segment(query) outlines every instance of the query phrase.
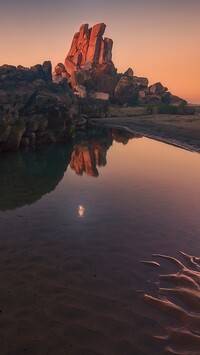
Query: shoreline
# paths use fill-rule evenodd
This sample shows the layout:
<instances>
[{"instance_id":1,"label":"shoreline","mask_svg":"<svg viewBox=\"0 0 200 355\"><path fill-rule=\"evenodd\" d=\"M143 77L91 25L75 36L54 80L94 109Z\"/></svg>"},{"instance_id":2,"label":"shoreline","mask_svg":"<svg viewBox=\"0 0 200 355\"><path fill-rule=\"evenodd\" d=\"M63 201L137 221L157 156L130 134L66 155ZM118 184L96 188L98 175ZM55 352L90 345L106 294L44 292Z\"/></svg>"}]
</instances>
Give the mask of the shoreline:
<instances>
[{"instance_id":1,"label":"shoreline","mask_svg":"<svg viewBox=\"0 0 200 355\"><path fill-rule=\"evenodd\" d=\"M113 117L105 118L91 119L90 124L103 126L105 127L122 129L130 132L140 134L147 138L152 139L187 150L193 152L200 153L200 116L196 115L166 115L156 114L154 115L145 115L126 117L127 116Z\"/></svg>"}]
</instances>

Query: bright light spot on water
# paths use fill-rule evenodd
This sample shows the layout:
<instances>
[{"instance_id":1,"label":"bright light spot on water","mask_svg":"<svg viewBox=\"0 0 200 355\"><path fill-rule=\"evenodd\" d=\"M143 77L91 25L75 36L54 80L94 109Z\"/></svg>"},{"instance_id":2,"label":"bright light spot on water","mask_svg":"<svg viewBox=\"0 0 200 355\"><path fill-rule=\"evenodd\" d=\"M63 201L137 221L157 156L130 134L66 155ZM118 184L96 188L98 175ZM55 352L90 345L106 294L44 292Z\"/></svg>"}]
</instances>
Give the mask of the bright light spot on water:
<instances>
[{"instance_id":1,"label":"bright light spot on water","mask_svg":"<svg viewBox=\"0 0 200 355\"><path fill-rule=\"evenodd\" d=\"M83 218L84 217L85 209L82 205L79 205L78 209L78 213L79 217Z\"/></svg>"}]
</instances>

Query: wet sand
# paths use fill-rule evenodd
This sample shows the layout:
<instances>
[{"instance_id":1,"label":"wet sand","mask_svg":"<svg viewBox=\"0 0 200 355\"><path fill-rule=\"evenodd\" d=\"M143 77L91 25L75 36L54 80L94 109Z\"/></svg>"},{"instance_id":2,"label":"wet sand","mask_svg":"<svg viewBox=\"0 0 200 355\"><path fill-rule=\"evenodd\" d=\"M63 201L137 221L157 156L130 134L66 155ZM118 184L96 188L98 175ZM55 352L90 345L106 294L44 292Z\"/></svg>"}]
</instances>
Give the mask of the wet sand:
<instances>
[{"instance_id":1,"label":"wet sand","mask_svg":"<svg viewBox=\"0 0 200 355\"><path fill-rule=\"evenodd\" d=\"M142 265L140 266L137 260L131 260L128 246L116 245L112 253L108 251L113 249L112 241L100 240L94 237L86 244L87 237L82 236L82 242L78 242L69 236L59 236L59 231L56 238L45 235L41 230L38 236L33 236L34 233L20 234L24 227L23 218L18 217L18 222L10 225L10 236L5 240L1 242L0 257L1 280L0 289L0 332L1 354L10 355L29 354L44 355L91 355L95 354L132 355L155 355L155 348L152 330L159 335L159 326L162 322L162 317L144 303L136 289L145 287L146 283L140 275ZM15 227L19 234L16 238Z\"/></svg>"},{"instance_id":2,"label":"wet sand","mask_svg":"<svg viewBox=\"0 0 200 355\"><path fill-rule=\"evenodd\" d=\"M152 138L161 141L193 151L200 152L200 115L168 115L162 114L144 115L144 112L141 110L137 110L134 112L135 116L126 116L127 113L131 115L131 111L126 110L120 111L121 117L113 117L97 119L92 119L92 122L99 125L105 125L111 127L119 127L127 129L133 131L149 138Z\"/></svg>"},{"instance_id":3,"label":"wet sand","mask_svg":"<svg viewBox=\"0 0 200 355\"><path fill-rule=\"evenodd\" d=\"M168 315L176 319L179 324L177 327L167 327L164 335L154 336L155 339L163 344L163 350L165 354L199 355L200 343L200 258L181 252L182 257L186 260L184 263L175 258L165 255L155 254L154 257L159 260L167 260L178 266L178 271L174 273L165 275L159 275L158 290L157 298L145 293L143 296L144 301Z\"/></svg>"},{"instance_id":4,"label":"wet sand","mask_svg":"<svg viewBox=\"0 0 200 355\"><path fill-rule=\"evenodd\" d=\"M199 304L200 300L199 283L199 272L186 267L181 269L180 273L172 274L177 271L176 265L168 269L168 260L160 261L159 255L156 259L156 263L145 262L141 264L136 260L131 260L128 251L128 246L118 248L108 256L105 251L109 248L109 242L96 240L89 246L84 246L84 242L78 244L74 241L69 242L68 238L59 238L46 241L31 237L26 240L22 237L16 244L9 238L1 248L0 325L1 354L14 355L22 354L57 355L89 355L94 354L133 355L177 354L197 355L200 343L200 323ZM148 268L149 273L149 284L142 279L141 271ZM167 274L160 277L162 284L158 290L157 285L159 271ZM165 286L166 281L170 281L171 285ZM99 242L99 252L95 249ZM119 262L116 269L116 257ZM173 295L178 299L173 301Z\"/></svg>"}]
</instances>

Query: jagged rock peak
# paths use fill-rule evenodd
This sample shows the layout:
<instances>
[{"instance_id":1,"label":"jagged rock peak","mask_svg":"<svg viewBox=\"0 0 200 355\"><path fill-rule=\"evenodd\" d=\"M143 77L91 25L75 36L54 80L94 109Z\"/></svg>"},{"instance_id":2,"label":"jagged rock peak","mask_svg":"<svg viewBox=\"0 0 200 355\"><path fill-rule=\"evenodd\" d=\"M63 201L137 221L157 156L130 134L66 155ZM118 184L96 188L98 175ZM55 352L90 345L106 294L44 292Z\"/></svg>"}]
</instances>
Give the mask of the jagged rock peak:
<instances>
[{"instance_id":1,"label":"jagged rock peak","mask_svg":"<svg viewBox=\"0 0 200 355\"><path fill-rule=\"evenodd\" d=\"M102 64L111 62L112 58L112 52L113 40L106 37L104 39L103 37L106 27L105 23L99 23L90 28L88 24L84 24L80 27L79 32L75 33L72 42L71 47L66 57L65 62L65 67L67 72L71 75L72 72L80 68L89 69L98 64Z\"/></svg>"}]
</instances>

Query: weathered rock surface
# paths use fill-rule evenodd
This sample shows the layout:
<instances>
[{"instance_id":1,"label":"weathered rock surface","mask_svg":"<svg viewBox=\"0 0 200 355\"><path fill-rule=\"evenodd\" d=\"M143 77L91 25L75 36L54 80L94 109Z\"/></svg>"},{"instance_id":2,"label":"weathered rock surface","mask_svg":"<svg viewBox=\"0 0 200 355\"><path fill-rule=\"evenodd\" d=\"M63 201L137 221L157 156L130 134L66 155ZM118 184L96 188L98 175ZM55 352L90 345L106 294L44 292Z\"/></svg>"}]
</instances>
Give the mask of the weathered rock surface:
<instances>
[{"instance_id":1,"label":"weathered rock surface","mask_svg":"<svg viewBox=\"0 0 200 355\"><path fill-rule=\"evenodd\" d=\"M126 103L131 104L137 103L138 93L138 86L136 81L130 76L123 76L119 81L115 89L115 97L118 101L119 103L124 104Z\"/></svg>"},{"instance_id":2,"label":"weathered rock surface","mask_svg":"<svg viewBox=\"0 0 200 355\"><path fill-rule=\"evenodd\" d=\"M65 59L65 65L62 66L62 74L60 71L60 64L55 68L54 81L60 83L63 79L63 67L65 66L65 77L68 76L68 80L75 94L83 98L90 98L98 97L98 92L109 94L109 99L113 104L122 105L154 105L169 104L176 105L181 104L185 101L174 96L159 82L149 86L148 78L135 76L132 68L128 68L123 74L118 73L112 60L112 55L113 41L107 37L103 38L106 26L103 22L90 28L88 24L84 24L80 27L79 32L75 33L70 49ZM107 99L107 95L103 95L103 99Z\"/></svg>"},{"instance_id":3,"label":"weathered rock surface","mask_svg":"<svg viewBox=\"0 0 200 355\"><path fill-rule=\"evenodd\" d=\"M157 95L162 94L168 90L167 88L163 86L160 82L158 82L154 84L149 87L149 93Z\"/></svg>"},{"instance_id":4,"label":"weathered rock surface","mask_svg":"<svg viewBox=\"0 0 200 355\"><path fill-rule=\"evenodd\" d=\"M134 73L134 72L132 68L129 68L125 71L124 76L126 76L133 77Z\"/></svg>"},{"instance_id":5,"label":"weathered rock surface","mask_svg":"<svg viewBox=\"0 0 200 355\"><path fill-rule=\"evenodd\" d=\"M67 72L65 68L64 64L60 63L59 62L56 66L52 75L53 81L58 84L64 82L62 81L67 82L68 82L68 81L70 77L70 76Z\"/></svg>"},{"instance_id":6,"label":"weathered rock surface","mask_svg":"<svg viewBox=\"0 0 200 355\"><path fill-rule=\"evenodd\" d=\"M88 118L109 117L109 103L123 106L134 105L158 107L166 105L180 106L186 102L180 98L171 94L160 82L150 85L147 78L135 76L132 68L128 68L123 75L118 73L112 60L112 53L113 41L107 37L103 38L106 26L103 22L90 28L88 24L84 24L74 36L72 43L64 64L57 63L52 76L52 67L49 61L27 68L20 66L4 65L0 67L0 151L16 151L22 146L26 147L40 144L66 140L71 134L74 125L84 125L83 120L77 117L83 115Z\"/></svg>"},{"instance_id":7,"label":"weathered rock surface","mask_svg":"<svg viewBox=\"0 0 200 355\"><path fill-rule=\"evenodd\" d=\"M108 38L103 39L103 35L105 31L106 25L103 23L94 25L90 30L88 24L83 24L80 28L79 32L75 34L68 54L65 60L65 65L66 71L70 74L81 67L87 69L89 69L96 64L101 64L109 62L112 60L112 49L113 41Z\"/></svg>"},{"instance_id":8,"label":"weathered rock surface","mask_svg":"<svg viewBox=\"0 0 200 355\"><path fill-rule=\"evenodd\" d=\"M90 28L88 24L83 24L75 35L72 41L71 47L65 59L64 65L59 63L55 68L53 75L54 82L59 83L63 80L63 65L65 68L65 73L67 73L69 83L74 90L74 93L79 96L91 98L95 92L104 92L112 96L113 94L118 80L117 75L117 71L112 61L112 53L113 41L107 37L103 38L106 26L103 22ZM80 94L80 90L83 94L83 89L79 90L81 85L86 88L84 95ZM62 71L59 70L62 65Z\"/></svg>"},{"instance_id":9,"label":"weathered rock surface","mask_svg":"<svg viewBox=\"0 0 200 355\"><path fill-rule=\"evenodd\" d=\"M107 100L92 98L85 98L79 97L77 101L79 110L79 112L89 118L104 118L109 116L109 101Z\"/></svg>"},{"instance_id":10,"label":"weathered rock surface","mask_svg":"<svg viewBox=\"0 0 200 355\"><path fill-rule=\"evenodd\" d=\"M73 126L73 115L75 111L76 103L69 90L67 82L61 85L57 85L52 82L52 70L50 62L44 62L44 65L35 65L29 69L20 66L16 67L8 65L3 65L0 69L0 151L16 151L21 146L34 146L40 144L66 140L71 134Z\"/></svg>"}]
</instances>

